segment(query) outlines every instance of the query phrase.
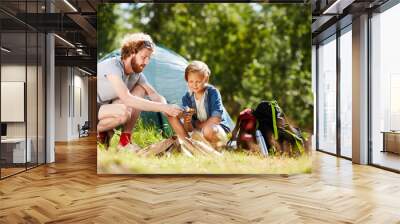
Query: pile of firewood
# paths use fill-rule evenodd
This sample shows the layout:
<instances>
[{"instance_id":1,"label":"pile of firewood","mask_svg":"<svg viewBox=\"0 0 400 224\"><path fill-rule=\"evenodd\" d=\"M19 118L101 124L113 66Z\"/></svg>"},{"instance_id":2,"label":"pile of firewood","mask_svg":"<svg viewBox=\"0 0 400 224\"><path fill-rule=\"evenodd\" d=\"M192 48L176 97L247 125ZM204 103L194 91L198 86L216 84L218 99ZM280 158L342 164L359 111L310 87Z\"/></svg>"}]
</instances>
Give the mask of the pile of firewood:
<instances>
[{"instance_id":1,"label":"pile of firewood","mask_svg":"<svg viewBox=\"0 0 400 224\"><path fill-rule=\"evenodd\" d=\"M194 132L191 138L182 139L175 136L172 137L151 145L137 152L138 155L146 157L149 156L154 156L169 155L173 152L176 151L180 152L189 157L200 156L222 156L222 153L217 150L199 133Z\"/></svg>"}]
</instances>

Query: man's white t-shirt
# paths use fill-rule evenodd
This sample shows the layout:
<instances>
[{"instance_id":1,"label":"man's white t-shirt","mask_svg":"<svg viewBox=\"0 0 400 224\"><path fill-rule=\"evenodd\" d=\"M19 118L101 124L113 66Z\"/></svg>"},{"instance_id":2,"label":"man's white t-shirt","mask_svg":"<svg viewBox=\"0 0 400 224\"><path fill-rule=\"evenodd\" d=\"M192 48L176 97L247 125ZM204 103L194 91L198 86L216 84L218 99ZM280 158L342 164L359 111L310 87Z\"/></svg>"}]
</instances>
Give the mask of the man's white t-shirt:
<instances>
[{"instance_id":1,"label":"man's white t-shirt","mask_svg":"<svg viewBox=\"0 0 400 224\"><path fill-rule=\"evenodd\" d=\"M110 103L113 100L118 98L117 94L116 92L107 78L107 75L118 75L125 84L129 90L132 90L135 85L147 83L145 76L141 73L132 73L128 75L124 75L124 67L122 62L120 56L116 56L105 60L97 64L97 103L102 104Z\"/></svg>"}]
</instances>

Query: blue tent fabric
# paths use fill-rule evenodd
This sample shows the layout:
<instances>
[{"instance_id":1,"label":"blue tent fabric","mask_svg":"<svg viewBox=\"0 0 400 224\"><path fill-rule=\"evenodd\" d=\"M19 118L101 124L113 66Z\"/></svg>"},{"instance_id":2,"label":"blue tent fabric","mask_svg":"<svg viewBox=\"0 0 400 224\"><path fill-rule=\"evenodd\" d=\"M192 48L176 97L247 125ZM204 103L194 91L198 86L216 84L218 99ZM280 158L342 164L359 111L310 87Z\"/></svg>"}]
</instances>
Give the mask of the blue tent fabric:
<instances>
[{"instance_id":1,"label":"blue tent fabric","mask_svg":"<svg viewBox=\"0 0 400 224\"><path fill-rule=\"evenodd\" d=\"M168 102L180 105L182 104L181 100L182 96L186 93L187 89L187 85L184 76L184 71L188 64L187 60L181 56L169 50L157 46L156 50L149 63L143 72L147 79L160 94L166 98Z\"/></svg>"}]
</instances>

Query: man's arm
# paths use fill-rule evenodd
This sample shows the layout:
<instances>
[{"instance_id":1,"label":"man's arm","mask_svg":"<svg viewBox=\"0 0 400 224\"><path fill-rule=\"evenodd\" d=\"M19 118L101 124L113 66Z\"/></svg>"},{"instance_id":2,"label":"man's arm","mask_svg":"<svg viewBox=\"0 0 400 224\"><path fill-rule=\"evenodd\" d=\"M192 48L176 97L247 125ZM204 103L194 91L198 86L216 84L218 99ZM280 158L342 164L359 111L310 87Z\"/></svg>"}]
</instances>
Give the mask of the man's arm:
<instances>
[{"instance_id":1,"label":"man's arm","mask_svg":"<svg viewBox=\"0 0 400 224\"><path fill-rule=\"evenodd\" d=\"M107 78L110 82L117 94L120 100L121 99L124 104L130 107L137 108L141 110L145 111L164 112L171 116L176 116L178 115L180 111L179 107L170 105L163 103L150 101L136 96L132 95L129 90L118 76L114 75L107 75Z\"/></svg>"},{"instance_id":2,"label":"man's arm","mask_svg":"<svg viewBox=\"0 0 400 224\"><path fill-rule=\"evenodd\" d=\"M138 84L145 89L146 93L152 101L159 102L166 104L167 103L166 99L162 96L147 82L143 83Z\"/></svg>"}]
</instances>

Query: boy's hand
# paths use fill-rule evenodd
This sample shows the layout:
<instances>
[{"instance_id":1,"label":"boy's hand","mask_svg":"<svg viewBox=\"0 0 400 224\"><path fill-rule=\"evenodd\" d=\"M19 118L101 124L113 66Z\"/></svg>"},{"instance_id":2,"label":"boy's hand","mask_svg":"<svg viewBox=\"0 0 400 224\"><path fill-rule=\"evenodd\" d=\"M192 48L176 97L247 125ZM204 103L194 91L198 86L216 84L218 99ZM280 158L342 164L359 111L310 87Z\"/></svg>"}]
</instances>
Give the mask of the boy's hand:
<instances>
[{"instance_id":1,"label":"boy's hand","mask_svg":"<svg viewBox=\"0 0 400 224\"><path fill-rule=\"evenodd\" d=\"M192 117L193 114L191 113L184 113L183 116L184 123L191 123Z\"/></svg>"},{"instance_id":2,"label":"boy's hand","mask_svg":"<svg viewBox=\"0 0 400 224\"><path fill-rule=\"evenodd\" d=\"M191 124L193 113L194 115L194 112L190 110L185 110L184 114L183 112L184 129L189 132L191 132L193 129L192 122Z\"/></svg>"},{"instance_id":3,"label":"boy's hand","mask_svg":"<svg viewBox=\"0 0 400 224\"><path fill-rule=\"evenodd\" d=\"M194 109L190 108L185 108L183 114L183 118L185 123L191 123L192 117L194 113Z\"/></svg>"}]
</instances>

